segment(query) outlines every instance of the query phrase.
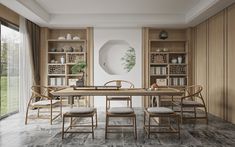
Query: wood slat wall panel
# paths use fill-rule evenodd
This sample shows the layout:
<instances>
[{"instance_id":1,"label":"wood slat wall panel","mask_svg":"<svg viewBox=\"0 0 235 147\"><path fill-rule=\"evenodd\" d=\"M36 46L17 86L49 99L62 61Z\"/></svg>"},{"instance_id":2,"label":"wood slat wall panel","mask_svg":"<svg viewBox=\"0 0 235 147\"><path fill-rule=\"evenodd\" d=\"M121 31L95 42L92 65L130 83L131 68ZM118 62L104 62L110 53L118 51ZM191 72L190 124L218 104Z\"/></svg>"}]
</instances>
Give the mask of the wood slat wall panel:
<instances>
[{"instance_id":1,"label":"wood slat wall panel","mask_svg":"<svg viewBox=\"0 0 235 147\"><path fill-rule=\"evenodd\" d=\"M207 67L208 69L207 62L208 56L207 51L208 53L207 42L207 22L204 22L202 23L196 27L195 47L195 63L196 67L195 72L195 83L203 86L203 91L202 93L205 100L205 102L207 106L208 109L209 107L208 103L207 86L208 85L207 78L207 71L208 73Z\"/></svg>"},{"instance_id":2,"label":"wood slat wall panel","mask_svg":"<svg viewBox=\"0 0 235 147\"><path fill-rule=\"evenodd\" d=\"M40 42L41 40L40 49L40 59L41 57L40 62L40 84L44 86L47 86L48 85L47 80L47 66L48 60L47 55L48 57L47 52L47 47L48 49L47 45L48 33L48 28L41 28L41 37Z\"/></svg>"},{"instance_id":3,"label":"wood slat wall panel","mask_svg":"<svg viewBox=\"0 0 235 147\"><path fill-rule=\"evenodd\" d=\"M235 18L235 4L227 9L227 29L228 37L227 35L228 41L227 39L228 55L227 59L228 66L227 64L228 74L228 83L227 88L228 86L227 93L228 91L227 103L228 105L226 106L228 114L227 113L228 121L235 123L235 67L234 63L235 59Z\"/></svg>"},{"instance_id":4,"label":"wood slat wall panel","mask_svg":"<svg viewBox=\"0 0 235 147\"><path fill-rule=\"evenodd\" d=\"M208 40L208 47L209 61L208 65L209 71L209 100L209 112L217 116L223 117L224 110L223 106L224 102L224 51L225 53L224 44L224 11L222 11L208 20Z\"/></svg>"},{"instance_id":5,"label":"wood slat wall panel","mask_svg":"<svg viewBox=\"0 0 235 147\"><path fill-rule=\"evenodd\" d=\"M235 73L234 59L235 59L235 10L235 3L219 13L210 18L202 23L194 27L195 32L194 37L195 44L194 49L195 54L194 59L195 63L194 66L195 84L199 84L203 85L204 89L207 88L207 90L204 90L203 96L207 97L206 100L208 111L212 114L220 117L233 123L235 123Z\"/></svg>"}]
</instances>

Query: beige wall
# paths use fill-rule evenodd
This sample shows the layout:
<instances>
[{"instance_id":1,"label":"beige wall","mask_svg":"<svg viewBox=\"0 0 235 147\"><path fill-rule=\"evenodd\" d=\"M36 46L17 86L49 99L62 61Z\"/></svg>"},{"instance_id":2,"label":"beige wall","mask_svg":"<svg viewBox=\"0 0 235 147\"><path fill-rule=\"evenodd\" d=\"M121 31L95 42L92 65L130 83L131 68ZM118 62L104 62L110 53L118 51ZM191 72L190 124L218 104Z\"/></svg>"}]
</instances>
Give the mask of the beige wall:
<instances>
[{"instance_id":1,"label":"beige wall","mask_svg":"<svg viewBox=\"0 0 235 147\"><path fill-rule=\"evenodd\" d=\"M202 23L198 25L194 28L194 38L195 42L194 49L195 56L194 61L195 61L194 68L195 84L199 84L203 85L204 89L204 95L209 112L224 119L235 123L235 67L233 61L235 58L235 19L235 4L234 4L215 15Z\"/></svg>"},{"instance_id":2,"label":"beige wall","mask_svg":"<svg viewBox=\"0 0 235 147\"><path fill-rule=\"evenodd\" d=\"M2 18L7 20L14 24L19 25L19 15L13 11L6 7L0 4L0 17L2 17Z\"/></svg>"}]
</instances>

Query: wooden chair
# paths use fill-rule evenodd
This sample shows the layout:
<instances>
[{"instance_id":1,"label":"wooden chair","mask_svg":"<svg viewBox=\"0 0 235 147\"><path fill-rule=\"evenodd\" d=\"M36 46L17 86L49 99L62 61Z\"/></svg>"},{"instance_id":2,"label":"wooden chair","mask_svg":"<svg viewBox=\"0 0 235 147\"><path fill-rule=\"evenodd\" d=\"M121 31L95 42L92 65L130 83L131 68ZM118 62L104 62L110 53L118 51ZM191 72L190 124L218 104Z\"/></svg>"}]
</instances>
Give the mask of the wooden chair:
<instances>
[{"instance_id":1,"label":"wooden chair","mask_svg":"<svg viewBox=\"0 0 235 147\"><path fill-rule=\"evenodd\" d=\"M109 110L110 104L110 102L113 101L126 101L127 103L127 107L132 107L132 97L130 96L107 96L106 99L106 112L108 108ZM134 88L134 84L128 81L122 80L111 80L113 81L109 81L103 85L106 86L117 86L119 88Z\"/></svg>"},{"instance_id":2,"label":"wooden chair","mask_svg":"<svg viewBox=\"0 0 235 147\"><path fill-rule=\"evenodd\" d=\"M175 105L180 106L181 120L182 123L183 121L183 119L205 119L207 124L208 124L208 118L207 109L203 98L201 93L203 89L202 86L198 85L192 85L194 86L189 86L183 89L181 89L185 91L185 95L180 98L180 101L173 101L173 106ZM204 109L205 115L203 116L197 116L197 108L201 108ZM192 113L195 115L192 117L184 117L184 113L186 112L188 113Z\"/></svg>"},{"instance_id":3,"label":"wooden chair","mask_svg":"<svg viewBox=\"0 0 235 147\"><path fill-rule=\"evenodd\" d=\"M98 127L97 126L97 110L95 108L87 107L78 107L74 108L71 108L70 110L63 114L62 132L62 139L64 138L64 134L67 133L92 133L92 137L94 140L94 128ZM91 118L91 125L84 125L80 124L76 125L76 119L72 119L74 118ZM72 127L73 128L77 127L76 128L82 127L82 128L86 127L90 127L92 129L89 131L72 131ZM70 118L70 124L65 130L65 121L66 117ZM94 115L96 118L96 122L94 126L94 123Z\"/></svg>"},{"instance_id":4,"label":"wooden chair","mask_svg":"<svg viewBox=\"0 0 235 147\"><path fill-rule=\"evenodd\" d=\"M28 122L29 116L28 118L29 113L29 110L37 109L37 118L48 119L50 120L50 124L52 124L53 119L54 120L58 117L62 115L62 102L61 98L54 99L50 92L54 90L50 88L43 86L37 85L31 87L32 94L30 99L29 100L27 107L25 120L25 124L29 123ZM49 112L49 117L42 117L40 116L40 112L43 113L47 113ZM59 105L60 109L58 110L52 110ZM42 109L49 109L49 111L40 111ZM57 115L53 116L54 111L55 112L57 112ZM57 100L58 99L60 100Z\"/></svg>"},{"instance_id":5,"label":"wooden chair","mask_svg":"<svg viewBox=\"0 0 235 147\"><path fill-rule=\"evenodd\" d=\"M179 115L175 113L172 109L164 107L148 107L150 108L145 108L144 113L144 129L147 134L148 138L150 138L150 134L153 133L177 133L180 139L180 119ZM159 120L163 118L168 118L168 120L167 125L164 121L164 124L161 120ZM174 127L171 121L171 119L175 119L173 120L178 124L176 125L178 126ZM154 122L156 124L154 124L150 122ZM158 121L156 118L160 118L159 119Z\"/></svg>"},{"instance_id":6,"label":"wooden chair","mask_svg":"<svg viewBox=\"0 0 235 147\"><path fill-rule=\"evenodd\" d=\"M135 139L137 139L136 119L136 115L132 107L132 97L130 96L106 96L106 118L105 133L105 137L107 140L107 134L110 133L120 133L120 131L118 132L109 131L109 128L128 127L133 127L133 130ZM134 86L131 82L122 80L113 80L104 84L104 86L116 86L120 88L134 88ZM132 124L120 125L111 125L109 124L110 118L121 118L131 118L132 120ZM127 106L125 107L111 107L110 101L111 102L113 101L122 101L127 102Z\"/></svg>"}]
</instances>

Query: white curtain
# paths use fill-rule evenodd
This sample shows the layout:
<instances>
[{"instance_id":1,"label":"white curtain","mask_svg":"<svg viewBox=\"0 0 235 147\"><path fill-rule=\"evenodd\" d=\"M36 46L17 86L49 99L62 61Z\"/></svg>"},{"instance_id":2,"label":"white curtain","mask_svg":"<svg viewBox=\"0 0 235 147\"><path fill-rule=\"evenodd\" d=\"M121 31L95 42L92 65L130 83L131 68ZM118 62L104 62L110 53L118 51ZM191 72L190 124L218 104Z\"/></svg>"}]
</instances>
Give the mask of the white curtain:
<instances>
[{"instance_id":1,"label":"white curtain","mask_svg":"<svg viewBox=\"0 0 235 147\"><path fill-rule=\"evenodd\" d=\"M21 40L19 56L20 57L19 61L20 65L19 72L19 93L20 97L19 106L19 110L22 114L23 113L26 111L27 103L31 95L31 87L33 83L32 76L32 60L31 53L29 47L29 43L27 37L26 28L25 17L24 19L21 15L20 20L20 28Z\"/></svg>"}]
</instances>

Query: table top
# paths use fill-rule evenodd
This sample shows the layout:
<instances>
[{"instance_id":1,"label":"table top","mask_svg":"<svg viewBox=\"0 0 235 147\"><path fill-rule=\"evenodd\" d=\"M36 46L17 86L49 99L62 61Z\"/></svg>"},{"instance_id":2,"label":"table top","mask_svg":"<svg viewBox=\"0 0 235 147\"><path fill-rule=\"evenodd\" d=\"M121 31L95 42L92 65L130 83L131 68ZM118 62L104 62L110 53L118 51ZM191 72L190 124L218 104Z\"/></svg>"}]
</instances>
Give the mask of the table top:
<instances>
[{"instance_id":1,"label":"table top","mask_svg":"<svg viewBox=\"0 0 235 147\"><path fill-rule=\"evenodd\" d=\"M102 89L86 88L82 88L82 86L79 90L79 88L74 89L73 87L71 87L56 91L51 93L55 96L95 96L163 96L161 95L167 96L171 96L182 95L183 93L182 91L172 88L157 88L156 90L152 90L141 88L129 88L111 89Z\"/></svg>"}]
</instances>

